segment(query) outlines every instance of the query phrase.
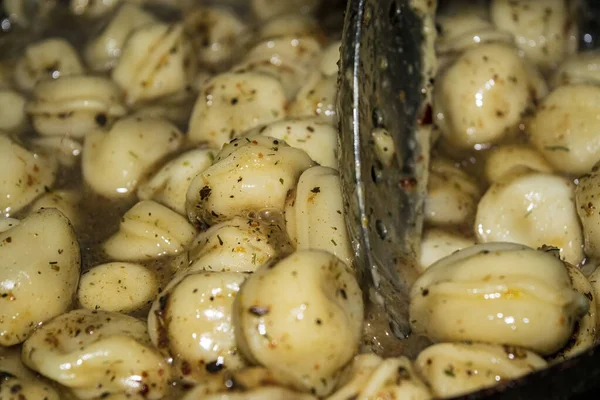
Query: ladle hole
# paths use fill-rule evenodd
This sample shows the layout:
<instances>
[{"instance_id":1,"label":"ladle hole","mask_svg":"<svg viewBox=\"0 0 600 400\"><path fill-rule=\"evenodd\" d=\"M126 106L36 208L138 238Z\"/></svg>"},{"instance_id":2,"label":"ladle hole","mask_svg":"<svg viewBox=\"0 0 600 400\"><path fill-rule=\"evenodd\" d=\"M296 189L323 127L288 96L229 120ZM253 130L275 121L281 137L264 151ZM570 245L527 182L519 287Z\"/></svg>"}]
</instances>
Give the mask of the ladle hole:
<instances>
[{"instance_id":1,"label":"ladle hole","mask_svg":"<svg viewBox=\"0 0 600 400\"><path fill-rule=\"evenodd\" d=\"M389 19L392 25L398 25L400 22L400 18L401 10L399 5L396 1L392 1L394 2L391 2L388 14Z\"/></svg>"},{"instance_id":2,"label":"ladle hole","mask_svg":"<svg viewBox=\"0 0 600 400\"><path fill-rule=\"evenodd\" d=\"M380 220L376 220L375 226L376 230L377 233L381 240L385 240L385 239L387 236L387 229L384 223Z\"/></svg>"},{"instance_id":3,"label":"ladle hole","mask_svg":"<svg viewBox=\"0 0 600 400\"><path fill-rule=\"evenodd\" d=\"M372 121L374 128L382 128L384 125L384 117L383 113L380 108L376 106L376 107L373 108L372 113Z\"/></svg>"},{"instance_id":4,"label":"ladle hole","mask_svg":"<svg viewBox=\"0 0 600 400\"><path fill-rule=\"evenodd\" d=\"M383 175L382 166L380 162L376 160L374 164L371 168L371 175L372 181L376 184L380 183L383 178Z\"/></svg>"}]
</instances>

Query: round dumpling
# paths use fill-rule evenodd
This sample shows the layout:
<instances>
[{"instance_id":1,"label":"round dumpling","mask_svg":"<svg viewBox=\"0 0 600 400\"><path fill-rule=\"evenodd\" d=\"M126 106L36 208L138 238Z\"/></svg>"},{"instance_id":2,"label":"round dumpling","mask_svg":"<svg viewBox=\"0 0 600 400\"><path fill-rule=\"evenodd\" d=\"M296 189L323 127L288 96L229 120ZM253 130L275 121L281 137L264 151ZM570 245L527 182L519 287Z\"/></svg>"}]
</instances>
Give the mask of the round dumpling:
<instances>
[{"instance_id":1,"label":"round dumpling","mask_svg":"<svg viewBox=\"0 0 600 400\"><path fill-rule=\"evenodd\" d=\"M547 367L547 363L539 355L518 347L482 344L441 343L429 347L419 354L415 363L416 369L431 389L436 398L451 398L498 384Z\"/></svg>"},{"instance_id":2,"label":"round dumpling","mask_svg":"<svg viewBox=\"0 0 600 400\"><path fill-rule=\"evenodd\" d=\"M363 313L362 293L351 269L333 255L324 251L306 250L293 253L283 260L264 265L247 279L236 299L234 313L234 321L239 349L248 360L264 366L271 371L278 382L291 385L301 390L324 396L335 387L338 370L351 360L357 351L362 331ZM321 353L315 358L316 348Z\"/></svg>"},{"instance_id":3,"label":"round dumpling","mask_svg":"<svg viewBox=\"0 0 600 400\"><path fill-rule=\"evenodd\" d=\"M589 303L586 297L574 290L571 279L563 262L548 252L512 243L488 243L468 247L440 260L426 270L417 280L411 290L410 321L414 333L425 335L435 342L473 341L518 346L530 349L544 355L553 354L566 344L574 330L575 324L589 311Z\"/></svg>"},{"instance_id":4,"label":"round dumpling","mask_svg":"<svg viewBox=\"0 0 600 400\"><path fill-rule=\"evenodd\" d=\"M441 73L436 82L433 99L435 120L445 138L454 145L463 148L471 148L476 145L494 143L500 140L520 122L522 114L532 102L529 71L525 63L518 55L515 49L505 44L492 43L481 45L468 49Z\"/></svg>"},{"instance_id":5,"label":"round dumpling","mask_svg":"<svg viewBox=\"0 0 600 400\"><path fill-rule=\"evenodd\" d=\"M14 142L5 135L0 132L0 158L2 162L2 168L0 168L0 211L7 216L13 214L22 209L52 186L56 177L57 163L49 157L31 152Z\"/></svg>"},{"instance_id":6,"label":"round dumpling","mask_svg":"<svg viewBox=\"0 0 600 400\"><path fill-rule=\"evenodd\" d=\"M240 73L222 73L204 83L197 98L189 123L189 139L193 142L200 142L205 143L212 148L219 150L227 143L252 128L283 119L285 115L286 98L281 83L275 78L264 74L253 72L244 72Z\"/></svg>"},{"instance_id":7,"label":"round dumpling","mask_svg":"<svg viewBox=\"0 0 600 400\"><path fill-rule=\"evenodd\" d=\"M80 305L91 310L101 310L125 313L137 311L149 305L158 294L160 282L156 274L149 269L139 264L120 262L112 262L95 266L84 273L81 277L77 295Z\"/></svg>"},{"instance_id":8,"label":"round dumpling","mask_svg":"<svg viewBox=\"0 0 600 400\"><path fill-rule=\"evenodd\" d=\"M247 275L236 272L201 272L199 273L185 273L171 281L154 302L149 314L148 321L151 339L156 346L173 359L173 363L181 380L194 382L200 380L205 376L223 371L233 371L244 366L246 362L238 351L233 322L233 303Z\"/></svg>"},{"instance_id":9,"label":"round dumpling","mask_svg":"<svg viewBox=\"0 0 600 400\"><path fill-rule=\"evenodd\" d=\"M93 399L106 396L114 393L139 394L150 400L157 400L163 398L169 386L170 370L167 362L152 345L149 339L145 323L135 318L118 313L80 309L61 315L34 332L22 346L22 361L31 369L73 390L79 399ZM64 365L71 367L65 370Z\"/></svg>"},{"instance_id":10,"label":"round dumpling","mask_svg":"<svg viewBox=\"0 0 600 400\"><path fill-rule=\"evenodd\" d=\"M254 136L235 139L227 144L217 156L213 165L202 172L192 182L187 193L187 211L190 221L212 224L228 220L237 216L245 216L252 212L256 213L263 209L270 208L283 211L289 190L294 188L302 172L315 164L303 150L288 146L285 142L267 136Z\"/></svg>"},{"instance_id":11,"label":"round dumpling","mask_svg":"<svg viewBox=\"0 0 600 400\"><path fill-rule=\"evenodd\" d=\"M178 149L183 140L183 135L174 125L163 119L132 117L120 119L108 132L97 130L89 133L85 138L82 162L82 170L85 181L95 192L109 198L125 197L136 189L143 177L155 164L169 153Z\"/></svg>"},{"instance_id":12,"label":"round dumpling","mask_svg":"<svg viewBox=\"0 0 600 400\"><path fill-rule=\"evenodd\" d=\"M69 310L72 303L79 279L81 258L79 246L74 230L66 217L56 209L41 209L0 234L0 346L10 346L22 342L39 325Z\"/></svg>"},{"instance_id":13,"label":"round dumpling","mask_svg":"<svg viewBox=\"0 0 600 400\"><path fill-rule=\"evenodd\" d=\"M558 87L549 94L538 106L534 115L528 123L529 139L534 146L555 169L562 172L572 174L585 174L597 163L600 156L600 120L589 117L596 115L600 102L600 87L589 84L573 84Z\"/></svg>"}]
</instances>

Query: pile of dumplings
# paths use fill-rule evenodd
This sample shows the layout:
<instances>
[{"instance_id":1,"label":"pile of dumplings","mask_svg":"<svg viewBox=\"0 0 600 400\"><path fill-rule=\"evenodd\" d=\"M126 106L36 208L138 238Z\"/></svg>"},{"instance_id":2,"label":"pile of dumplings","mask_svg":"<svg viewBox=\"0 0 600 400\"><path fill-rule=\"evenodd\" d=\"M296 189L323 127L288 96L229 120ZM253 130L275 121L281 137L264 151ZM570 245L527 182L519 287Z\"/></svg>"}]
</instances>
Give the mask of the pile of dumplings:
<instances>
[{"instance_id":1,"label":"pile of dumplings","mask_svg":"<svg viewBox=\"0 0 600 400\"><path fill-rule=\"evenodd\" d=\"M494 0L476 5L451 2L438 11L436 49L439 67L433 91L432 155L418 278L411 290L410 317L413 334L426 337L429 344L412 360L404 356L384 358L364 346L365 307L355 271L353 246L348 236L339 173L338 150L336 99L340 36L322 29L316 16L324 5L317 0L225 2L203 4L190 0L123 0L43 2L34 11L18 0L5 0L2 5L13 26L26 30L59 10L80 26L89 26L78 40L45 35L28 43L17 55L0 60L0 328L0 399L187 399L275 400L424 399L451 397L509 381L581 353L597 342L600 270L594 270L600 256L600 117L600 54L577 52L576 7L559 0L527 1ZM420 12L435 13L435 2L414 2Z\"/></svg>"}]
</instances>

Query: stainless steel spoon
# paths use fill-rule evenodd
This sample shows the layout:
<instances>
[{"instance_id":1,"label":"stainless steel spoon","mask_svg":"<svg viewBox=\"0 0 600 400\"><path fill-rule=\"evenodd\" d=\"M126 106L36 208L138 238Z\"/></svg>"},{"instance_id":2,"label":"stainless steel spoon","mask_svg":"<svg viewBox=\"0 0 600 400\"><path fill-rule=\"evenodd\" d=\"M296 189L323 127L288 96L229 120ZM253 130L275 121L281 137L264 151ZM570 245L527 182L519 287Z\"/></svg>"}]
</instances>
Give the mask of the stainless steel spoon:
<instances>
[{"instance_id":1,"label":"stainless steel spoon","mask_svg":"<svg viewBox=\"0 0 600 400\"><path fill-rule=\"evenodd\" d=\"M375 352L384 354L407 353L407 349L392 340L392 335L401 339L409 338L410 326L408 313L409 290L416 277L416 266L423 220L423 204L426 187L429 146L428 136L431 120L430 93L435 66L433 45L435 30L433 21L436 7L436 1L406 0L350 0L347 6L341 50L338 102L340 141L340 168L348 227L356 255L356 265L368 305L367 331L372 338L370 345Z\"/></svg>"}]
</instances>

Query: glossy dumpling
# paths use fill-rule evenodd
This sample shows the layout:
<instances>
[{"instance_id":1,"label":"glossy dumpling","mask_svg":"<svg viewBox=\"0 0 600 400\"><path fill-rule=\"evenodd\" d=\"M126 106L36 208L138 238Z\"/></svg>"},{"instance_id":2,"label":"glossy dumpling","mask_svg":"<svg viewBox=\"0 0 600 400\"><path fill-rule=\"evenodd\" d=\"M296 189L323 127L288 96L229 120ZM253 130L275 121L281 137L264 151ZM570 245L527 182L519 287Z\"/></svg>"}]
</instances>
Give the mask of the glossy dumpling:
<instances>
[{"instance_id":1,"label":"glossy dumpling","mask_svg":"<svg viewBox=\"0 0 600 400\"><path fill-rule=\"evenodd\" d=\"M116 260L133 261L145 260L165 256L172 256L183 252L194 238L195 230L184 217L172 210L160 204L150 200L144 200L139 202L126 212L121 220L119 230L104 242L103 248L107 255Z\"/></svg>"},{"instance_id":2,"label":"glossy dumpling","mask_svg":"<svg viewBox=\"0 0 600 400\"><path fill-rule=\"evenodd\" d=\"M337 131L333 126L318 118L314 117L306 118L292 118L275 122L253 130L250 134L258 134L271 137L282 140L290 146L303 150L316 162L322 166L337 169L338 165L337 159L338 153L338 148Z\"/></svg>"},{"instance_id":3,"label":"glossy dumpling","mask_svg":"<svg viewBox=\"0 0 600 400\"><path fill-rule=\"evenodd\" d=\"M148 324L151 338L155 346L174 359L173 363L181 380L194 382L206 375L216 374L222 371L233 371L242 367L246 364L237 348L232 319L233 303L247 275L234 272L201 272L199 273L187 273L175 278L155 300L149 314Z\"/></svg>"},{"instance_id":4,"label":"glossy dumpling","mask_svg":"<svg viewBox=\"0 0 600 400\"><path fill-rule=\"evenodd\" d=\"M161 119L134 117L128 117L118 121L108 132L97 130L86 135L82 160L82 170L85 181L95 192L109 198L125 197L135 190L147 171L169 153L178 149L182 142L183 136L179 129L169 122Z\"/></svg>"},{"instance_id":5,"label":"glossy dumpling","mask_svg":"<svg viewBox=\"0 0 600 400\"><path fill-rule=\"evenodd\" d=\"M94 76L79 75L64 77L60 79L41 82L34 89L31 100L26 104L26 112L31 118L35 129L40 135L49 136L62 136L66 135L78 138L85 136L89 131L98 128L104 129L111 126L116 119L126 114L127 110L123 103L123 95L121 91L113 82L106 78Z\"/></svg>"},{"instance_id":6,"label":"glossy dumpling","mask_svg":"<svg viewBox=\"0 0 600 400\"><path fill-rule=\"evenodd\" d=\"M145 102L141 102L133 105L133 116L145 118L154 118L165 119L175 124L179 127L183 127L187 126L188 119L193 108L196 91L192 84L186 86L183 91L175 95Z\"/></svg>"},{"instance_id":7,"label":"glossy dumpling","mask_svg":"<svg viewBox=\"0 0 600 400\"><path fill-rule=\"evenodd\" d=\"M600 210L600 205L597 200L600 199L600 175L598 172L600 166L596 165L592 169L590 173L583 176L579 179L579 183L575 189L575 194L576 210L582 225L585 254L589 257L596 259L600 258L600 214L598 210Z\"/></svg>"},{"instance_id":8,"label":"glossy dumpling","mask_svg":"<svg viewBox=\"0 0 600 400\"><path fill-rule=\"evenodd\" d=\"M169 365L152 345L149 339L145 323L135 318L118 313L80 309L59 316L35 331L22 346L22 361L31 369L69 388L81 399L92 399L116 393L141 394L150 400L163 398L168 388L170 375ZM64 365L71 365L66 371Z\"/></svg>"},{"instance_id":9,"label":"glossy dumpling","mask_svg":"<svg viewBox=\"0 0 600 400\"><path fill-rule=\"evenodd\" d=\"M479 242L496 242L501 241L519 243L533 247L546 245L559 247L561 258L575 265L582 261L584 256L582 249L583 237L575 206L574 185L567 179L553 174L537 172L526 169L513 169L498 181L491 185L479 202L475 222L475 233Z\"/></svg>"},{"instance_id":10,"label":"glossy dumpling","mask_svg":"<svg viewBox=\"0 0 600 400\"><path fill-rule=\"evenodd\" d=\"M322 74L329 77L332 76L337 76L338 72L338 65L340 57L340 53L341 41L335 41L324 49L322 55L319 65L320 70Z\"/></svg>"},{"instance_id":11,"label":"glossy dumpling","mask_svg":"<svg viewBox=\"0 0 600 400\"><path fill-rule=\"evenodd\" d=\"M132 104L142 101L148 101L177 94L183 91L192 83L196 69L196 62L189 39L185 33L182 24L168 25L163 23L145 24L132 32L124 45L121 56L111 75L113 80L125 91L127 103Z\"/></svg>"},{"instance_id":12,"label":"glossy dumpling","mask_svg":"<svg viewBox=\"0 0 600 400\"><path fill-rule=\"evenodd\" d=\"M590 282L583 274L581 270L577 267L569 264L565 264L571 280L573 288L580 294L585 296L589 306L586 314L576 323L574 331L567 345L550 358L555 362L559 362L577 355L585 351L590 348L595 344L597 336L597 327L599 322L597 312L597 306L595 298L594 290Z\"/></svg>"},{"instance_id":13,"label":"glossy dumpling","mask_svg":"<svg viewBox=\"0 0 600 400\"><path fill-rule=\"evenodd\" d=\"M20 220L15 218L7 217L0 217L0 233L4 232L20 223Z\"/></svg>"},{"instance_id":14,"label":"glossy dumpling","mask_svg":"<svg viewBox=\"0 0 600 400\"><path fill-rule=\"evenodd\" d=\"M74 227L80 227L80 218L79 203L81 200L81 193L75 190L57 190L53 191L49 191L37 199L32 205L29 212L37 212L38 210L52 208L59 210L69 221Z\"/></svg>"},{"instance_id":15,"label":"glossy dumpling","mask_svg":"<svg viewBox=\"0 0 600 400\"><path fill-rule=\"evenodd\" d=\"M3 165L0 169L0 211L7 216L13 214L26 206L53 185L57 170L57 163L46 156L31 152L14 142L5 135L0 134L0 157Z\"/></svg>"},{"instance_id":16,"label":"glossy dumpling","mask_svg":"<svg viewBox=\"0 0 600 400\"><path fill-rule=\"evenodd\" d=\"M420 249L419 267L422 272L437 261L452 254L457 251L476 244L476 239L467 237L459 232L438 228L426 228L423 233L421 240Z\"/></svg>"},{"instance_id":17,"label":"glossy dumpling","mask_svg":"<svg viewBox=\"0 0 600 400\"><path fill-rule=\"evenodd\" d=\"M82 64L76 51L66 40L59 38L50 38L39 42L31 44L26 48L23 56L16 64L14 74L15 82L20 89L28 91L32 90L38 82L48 79L57 79L65 76L82 74L84 71Z\"/></svg>"},{"instance_id":18,"label":"glossy dumpling","mask_svg":"<svg viewBox=\"0 0 600 400\"><path fill-rule=\"evenodd\" d=\"M200 382L192 389L186 393L182 400L221 400L225 399L230 400L317 400L315 396L293 390L287 387L278 386L274 383L272 374L266 369L259 367L248 367L241 370L229 373L217 380L213 379L204 379ZM231 385L230 382L235 382L240 385Z\"/></svg>"},{"instance_id":19,"label":"glossy dumpling","mask_svg":"<svg viewBox=\"0 0 600 400\"><path fill-rule=\"evenodd\" d=\"M478 46L467 50L441 72L436 81L433 98L434 119L440 128L443 136L453 145L463 148L470 148L477 144L486 144L498 142L512 129L519 125L522 113L531 105L532 96L530 71L515 49L505 44L492 43ZM469 76L468 81L463 78Z\"/></svg>"},{"instance_id":20,"label":"glossy dumpling","mask_svg":"<svg viewBox=\"0 0 600 400\"><path fill-rule=\"evenodd\" d=\"M493 183L500 180L504 175L514 168L525 167L535 171L549 173L553 172L553 168L538 151L530 147L521 145L502 145L492 149L486 159L484 171L488 182Z\"/></svg>"},{"instance_id":21,"label":"glossy dumpling","mask_svg":"<svg viewBox=\"0 0 600 400\"><path fill-rule=\"evenodd\" d=\"M58 163L67 167L73 167L80 159L83 147L79 141L66 136L49 136L45 137L34 138L32 141L33 147L41 153L50 158L57 159Z\"/></svg>"},{"instance_id":22,"label":"glossy dumpling","mask_svg":"<svg viewBox=\"0 0 600 400\"><path fill-rule=\"evenodd\" d=\"M45 209L33 214L0 234L0 300L3 304L0 308L0 346L10 346L22 342L40 324L69 310L72 305L80 274L80 249L75 233L67 218L55 209Z\"/></svg>"},{"instance_id":23,"label":"glossy dumpling","mask_svg":"<svg viewBox=\"0 0 600 400\"><path fill-rule=\"evenodd\" d=\"M510 33L497 29L488 19L476 12L470 12L466 10L462 10L458 12L439 15L436 19L436 26L439 30L436 40L436 52L442 56L457 54L469 48L488 43L496 42L512 44L514 40Z\"/></svg>"},{"instance_id":24,"label":"glossy dumpling","mask_svg":"<svg viewBox=\"0 0 600 400\"><path fill-rule=\"evenodd\" d=\"M2 382L0 385L0 397L4 400L61 400L60 394L50 382L36 375L22 364L20 351L16 347L8 348L0 347L0 372L2 375Z\"/></svg>"},{"instance_id":25,"label":"glossy dumpling","mask_svg":"<svg viewBox=\"0 0 600 400\"><path fill-rule=\"evenodd\" d=\"M538 106L532 118L528 121L527 129L531 143L555 169L561 172L572 174L583 174L588 172L597 162L600 157L600 137L597 133L600 128L600 121L589 116L595 114L600 101L600 87L588 84L574 84L556 87Z\"/></svg>"},{"instance_id":26,"label":"glossy dumpling","mask_svg":"<svg viewBox=\"0 0 600 400\"><path fill-rule=\"evenodd\" d=\"M277 79L268 75L254 72L244 72L242 73L225 73L217 75L203 84L197 99L190 119L188 136L191 141L206 143L209 147L219 150L227 143L233 139L242 135L247 130L285 118L286 100L283 87Z\"/></svg>"},{"instance_id":27,"label":"glossy dumpling","mask_svg":"<svg viewBox=\"0 0 600 400\"><path fill-rule=\"evenodd\" d=\"M352 271L340 260L331 254L323 251L297 251L281 261L264 265L247 279L235 300L234 321L239 350L250 361L264 366L272 372L276 381L322 396L328 394L335 387L338 371L357 353L362 329L363 311L362 294ZM319 349L319 358L315 357L314 349Z\"/></svg>"},{"instance_id":28,"label":"glossy dumpling","mask_svg":"<svg viewBox=\"0 0 600 400\"><path fill-rule=\"evenodd\" d=\"M323 121L328 123L334 126L337 116L336 110L337 88L337 75L323 76L319 73L313 73L306 81L306 82L299 90L290 106L288 115L291 117L305 117L310 116L317 117Z\"/></svg>"},{"instance_id":29,"label":"glossy dumpling","mask_svg":"<svg viewBox=\"0 0 600 400\"><path fill-rule=\"evenodd\" d=\"M274 235L273 228L255 219L236 217L230 220L216 224L198 235L190 246L186 271L210 271L253 272L276 255L278 251L271 239Z\"/></svg>"},{"instance_id":30,"label":"glossy dumpling","mask_svg":"<svg viewBox=\"0 0 600 400\"><path fill-rule=\"evenodd\" d=\"M308 169L300 176L298 184L287 203L285 211L286 227L288 234L298 250L318 249L327 251L344 261L347 265L352 266L354 255L346 227L340 178L338 172L331 168L317 166Z\"/></svg>"},{"instance_id":31,"label":"glossy dumpling","mask_svg":"<svg viewBox=\"0 0 600 400\"><path fill-rule=\"evenodd\" d=\"M244 57L246 61L260 60L274 56L276 60L294 62L305 68L314 65L321 55L322 47L318 40L318 38L310 35L303 36L297 35L281 35L259 42L252 47ZM270 62L277 64L274 59Z\"/></svg>"},{"instance_id":32,"label":"glossy dumpling","mask_svg":"<svg viewBox=\"0 0 600 400\"><path fill-rule=\"evenodd\" d=\"M572 84L600 84L600 52L597 50L589 50L577 53L565 59L553 73L549 80L553 87Z\"/></svg>"},{"instance_id":33,"label":"glossy dumpling","mask_svg":"<svg viewBox=\"0 0 600 400\"><path fill-rule=\"evenodd\" d=\"M475 179L468 174L449 160L443 159L434 159L430 164L430 171L424 209L425 219L429 224L436 226L440 226L463 225L472 223L476 212L477 202L482 195Z\"/></svg>"},{"instance_id":34,"label":"glossy dumpling","mask_svg":"<svg viewBox=\"0 0 600 400\"><path fill-rule=\"evenodd\" d=\"M355 398L358 400L362 390L368 383L371 377L378 367L382 364L383 359L375 354L367 353L356 355L348 365L342 369L339 383L334 393L333 393L325 399L330 400L345 400L349 398Z\"/></svg>"},{"instance_id":35,"label":"glossy dumpling","mask_svg":"<svg viewBox=\"0 0 600 400\"><path fill-rule=\"evenodd\" d=\"M199 62L204 65L213 66L226 65L237 57L243 45L248 38L248 27L237 15L226 8L205 6L194 8L185 14L183 23L185 31L189 36Z\"/></svg>"},{"instance_id":36,"label":"glossy dumpling","mask_svg":"<svg viewBox=\"0 0 600 400\"><path fill-rule=\"evenodd\" d=\"M559 0L522 0L517 2L506 0L493 0L490 5L490 19L500 30L511 33L515 39L514 43L527 58L531 60L542 69L551 70L569 54L577 51L577 42L576 3Z\"/></svg>"},{"instance_id":37,"label":"glossy dumpling","mask_svg":"<svg viewBox=\"0 0 600 400\"><path fill-rule=\"evenodd\" d=\"M330 400L341 400L354 399L358 400L381 399L387 398L394 399L428 400L433 398L432 394L428 388L421 380L409 359L405 357L383 359L373 354L362 354L356 356L347 373L346 382L332 395L325 399Z\"/></svg>"},{"instance_id":38,"label":"glossy dumpling","mask_svg":"<svg viewBox=\"0 0 600 400\"><path fill-rule=\"evenodd\" d=\"M547 364L544 359L532 352L518 347L482 344L442 343L427 348L418 355L415 363L417 371L424 379L432 391L436 398L450 398L496 385L545 368Z\"/></svg>"},{"instance_id":39,"label":"glossy dumpling","mask_svg":"<svg viewBox=\"0 0 600 400\"><path fill-rule=\"evenodd\" d=\"M151 14L134 4L124 3L118 10L104 29L86 45L84 55L86 61L91 68L97 71L103 71L111 69L116 65L122 53L124 45L129 35L136 29L147 24L157 21Z\"/></svg>"},{"instance_id":40,"label":"glossy dumpling","mask_svg":"<svg viewBox=\"0 0 600 400\"><path fill-rule=\"evenodd\" d=\"M585 315L590 306L585 296L575 291L565 265L551 253L512 243L488 243L468 247L440 260L426 270L417 280L411 290L410 315L412 332L425 335L435 342L452 341L475 341L524 347L544 355L552 354L564 346L573 332L575 323Z\"/></svg>"},{"instance_id":41,"label":"glossy dumpling","mask_svg":"<svg viewBox=\"0 0 600 400\"><path fill-rule=\"evenodd\" d=\"M167 206L181 214L185 215L186 194L191 181L200 173L210 166L214 160L215 152L208 149L194 149L182 154L176 158L168 162L149 179L140 185L137 191L138 198L145 200L151 199Z\"/></svg>"},{"instance_id":42,"label":"glossy dumpling","mask_svg":"<svg viewBox=\"0 0 600 400\"><path fill-rule=\"evenodd\" d=\"M289 35L269 39L255 45L233 69L234 73L245 72L257 72L269 75L277 79L282 84L287 99L292 99L303 85L317 66L321 52L321 46L316 38L309 36L301 36Z\"/></svg>"},{"instance_id":43,"label":"glossy dumpling","mask_svg":"<svg viewBox=\"0 0 600 400\"><path fill-rule=\"evenodd\" d=\"M160 289L160 280L156 273L150 269L140 264L121 262L111 262L94 266L82 274L79 285L77 295L78 301L81 306L90 310L99 310L129 313L148 308L157 295Z\"/></svg>"},{"instance_id":44,"label":"glossy dumpling","mask_svg":"<svg viewBox=\"0 0 600 400\"><path fill-rule=\"evenodd\" d=\"M221 222L237 216L244 216L251 212L257 212L262 209L271 208L283 211L288 191L296 186L300 174L314 164L308 155L303 151L289 146L280 140L264 136L254 136L236 139L227 144L217 155L214 164L196 177L192 182L187 193L187 212L190 220L211 224Z\"/></svg>"}]
</instances>

